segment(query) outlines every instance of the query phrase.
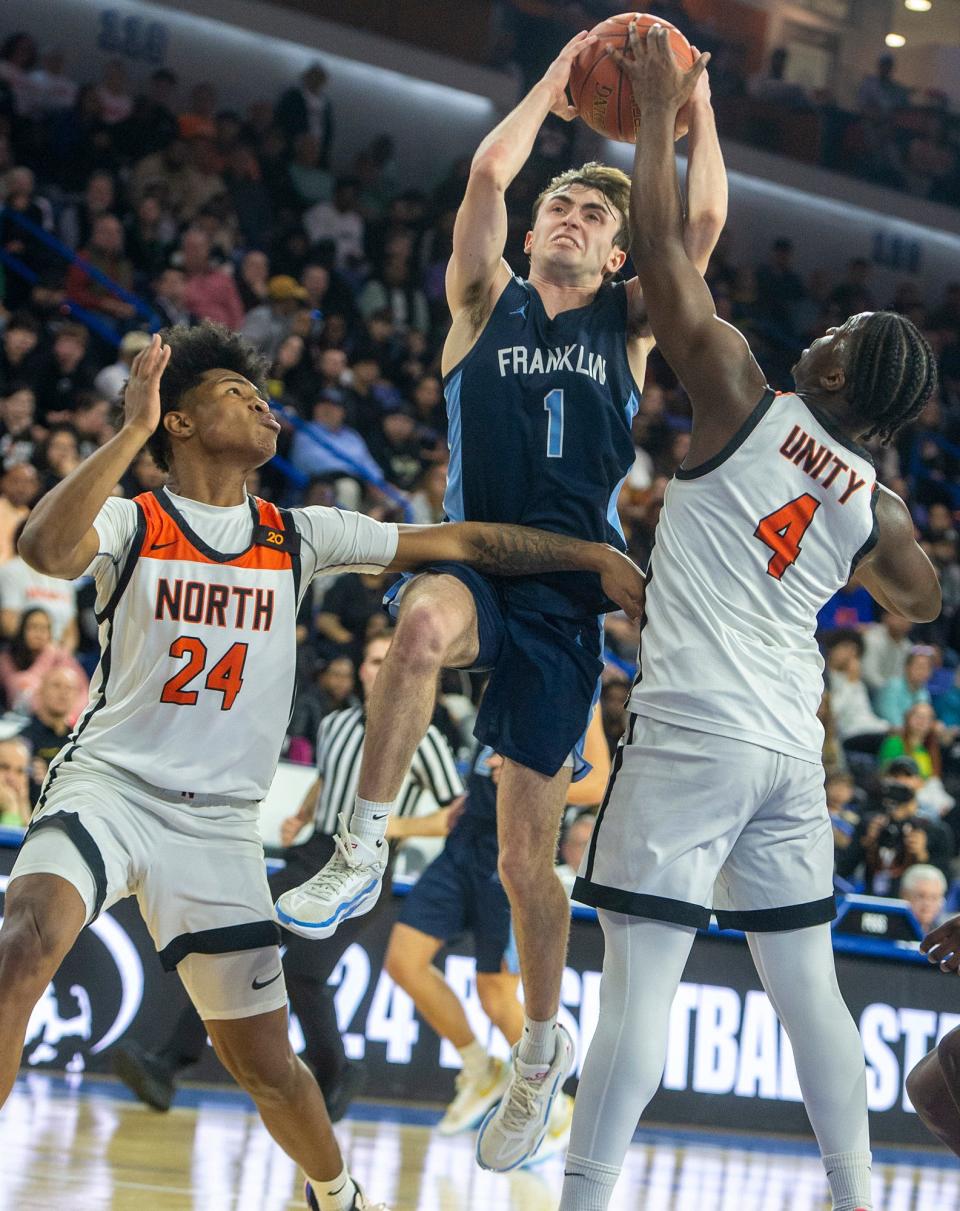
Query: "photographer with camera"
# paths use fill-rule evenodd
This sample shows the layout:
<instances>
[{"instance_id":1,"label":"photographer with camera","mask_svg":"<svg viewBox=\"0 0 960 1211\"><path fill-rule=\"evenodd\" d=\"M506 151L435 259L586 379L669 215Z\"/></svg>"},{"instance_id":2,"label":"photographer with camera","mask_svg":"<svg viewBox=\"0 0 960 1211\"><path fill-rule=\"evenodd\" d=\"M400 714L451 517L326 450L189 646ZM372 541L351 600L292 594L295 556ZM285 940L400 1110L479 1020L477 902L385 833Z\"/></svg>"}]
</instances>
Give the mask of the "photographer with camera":
<instances>
[{"instance_id":1,"label":"photographer with camera","mask_svg":"<svg viewBox=\"0 0 960 1211\"><path fill-rule=\"evenodd\" d=\"M865 816L859 823L849 846L837 854L837 874L848 879L863 864L865 893L879 896L898 896L901 877L908 868L921 863L938 867L949 880L949 861L953 854L953 838L950 829L938 820L918 816L918 791L923 782L916 760L904 755L892 761L884 772L879 785L879 808Z\"/></svg>"}]
</instances>

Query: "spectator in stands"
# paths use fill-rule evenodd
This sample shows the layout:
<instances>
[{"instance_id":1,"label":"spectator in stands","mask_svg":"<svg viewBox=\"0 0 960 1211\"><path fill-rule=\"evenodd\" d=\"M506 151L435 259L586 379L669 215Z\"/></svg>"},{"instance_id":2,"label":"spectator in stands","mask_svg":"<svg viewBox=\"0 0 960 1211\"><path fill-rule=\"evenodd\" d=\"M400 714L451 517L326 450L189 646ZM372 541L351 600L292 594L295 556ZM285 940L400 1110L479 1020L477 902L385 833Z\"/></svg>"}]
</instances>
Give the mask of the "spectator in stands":
<instances>
[{"instance_id":1,"label":"spectator in stands","mask_svg":"<svg viewBox=\"0 0 960 1211\"><path fill-rule=\"evenodd\" d=\"M31 384L38 364L37 349L41 327L35 316L23 310L11 315L4 329L0 346L0 394L11 389L12 384Z\"/></svg>"},{"instance_id":2,"label":"spectator in stands","mask_svg":"<svg viewBox=\"0 0 960 1211\"><path fill-rule=\"evenodd\" d=\"M784 237L774 240L769 263L757 267L756 277L758 314L770 325L776 338L788 344L795 337L793 308L804 298L805 290L802 279L793 267L794 250L792 241Z\"/></svg>"},{"instance_id":3,"label":"spectator in stands","mask_svg":"<svg viewBox=\"0 0 960 1211\"><path fill-rule=\"evenodd\" d=\"M31 810L29 787L29 770L30 752L27 744L19 735L0 740L0 826L24 828L29 824Z\"/></svg>"},{"instance_id":4,"label":"spectator in stands","mask_svg":"<svg viewBox=\"0 0 960 1211\"><path fill-rule=\"evenodd\" d=\"M6 85L12 94L15 114L25 116L29 113L32 94L30 76L36 65L38 57L38 47L31 35L25 32L19 31L7 36L0 49L0 82Z\"/></svg>"},{"instance_id":5,"label":"spectator in stands","mask_svg":"<svg viewBox=\"0 0 960 1211\"><path fill-rule=\"evenodd\" d=\"M241 260L236 283L245 311L249 313L255 308L265 305L269 302L270 264L267 254L259 249L251 249L244 254Z\"/></svg>"},{"instance_id":6,"label":"spectator in stands","mask_svg":"<svg viewBox=\"0 0 960 1211\"><path fill-rule=\"evenodd\" d=\"M298 694L288 731L291 741L289 756L293 759L311 761L319 724L326 715L357 705L359 700L356 693L356 668L350 656L341 655L333 657L320 666L316 674ZM293 740L302 742L295 750Z\"/></svg>"},{"instance_id":7,"label":"spectator in stands","mask_svg":"<svg viewBox=\"0 0 960 1211\"><path fill-rule=\"evenodd\" d=\"M319 203L307 210L303 216L303 225L312 245L329 240L334 246L334 260L336 268L342 270L356 269L364 262L365 223L359 209L359 181L354 177L341 177L335 182L332 201Z\"/></svg>"},{"instance_id":8,"label":"spectator in stands","mask_svg":"<svg viewBox=\"0 0 960 1211\"><path fill-rule=\"evenodd\" d=\"M0 481L0 566L15 555L14 537L17 531L29 513L30 508L40 493L40 480L35 467L29 463L18 463L6 469Z\"/></svg>"},{"instance_id":9,"label":"spectator in stands","mask_svg":"<svg viewBox=\"0 0 960 1211\"><path fill-rule=\"evenodd\" d=\"M37 693L42 679L52 668L67 667L77 675L76 691L70 709L70 721L72 725L86 704L88 696L88 682L82 668L70 654L54 642L50 617L46 609L34 606L27 609L21 614L20 624L7 649L0 652L0 683L10 708L21 715L28 716L33 712Z\"/></svg>"},{"instance_id":10,"label":"spectator in stands","mask_svg":"<svg viewBox=\"0 0 960 1211\"><path fill-rule=\"evenodd\" d=\"M5 470L20 463L32 462L35 448L34 432L35 398L34 393L29 387L14 384L8 394L0 398L0 464Z\"/></svg>"},{"instance_id":11,"label":"spectator in stands","mask_svg":"<svg viewBox=\"0 0 960 1211\"><path fill-rule=\"evenodd\" d=\"M276 106L275 120L291 144L299 134L308 134L317 140L319 151L318 158L320 166L325 168L328 164L333 138L333 106L326 92L328 76L322 64L315 62L308 67L301 77L299 85L289 89L282 94Z\"/></svg>"},{"instance_id":12,"label":"spectator in stands","mask_svg":"<svg viewBox=\"0 0 960 1211\"><path fill-rule=\"evenodd\" d=\"M139 159L135 165L130 180L130 191L135 205L148 191L159 194L177 222L190 222L213 192L223 192L223 181L215 182L212 189L192 162L190 145L184 140L176 138L158 150Z\"/></svg>"},{"instance_id":13,"label":"spectator in stands","mask_svg":"<svg viewBox=\"0 0 960 1211\"><path fill-rule=\"evenodd\" d=\"M779 47L772 50L768 71L756 77L751 83L750 91L759 100L771 102L787 108L800 109L809 108L810 103L802 87L787 80L786 75L789 52L785 47Z\"/></svg>"},{"instance_id":14,"label":"spectator in stands","mask_svg":"<svg viewBox=\"0 0 960 1211\"><path fill-rule=\"evenodd\" d=\"M60 325L55 335L51 352L43 359L38 369L35 382L37 421L42 424L68 419L76 398L81 391L93 389L95 373L94 365L89 353L89 331L81 324L69 322Z\"/></svg>"},{"instance_id":15,"label":"spectator in stands","mask_svg":"<svg viewBox=\"0 0 960 1211\"><path fill-rule=\"evenodd\" d=\"M424 427L440 435L445 435L447 431L447 418L444 398L440 379L434 374L426 374L416 382L412 390L411 397L418 422Z\"/></svg>"},{"instance_id":16,"label":"spectator in stands","mask_svg":"<svg viewBox=\"0 0 960 1211\"><path fill-rule=\"evenodd\" d=\"M203 81L194 86L191 90L188 109L178 117L179 135L186 140L192 140L197 138L216 139L217 134L216 113L217 94L215 88L209 82Z\"/></svg>"},{"instance_id":17,"label":"spectator in stands","mask_svg":"<svg viewBox=\"0 0 960 1211\"><path fill-rule=\"evenodd\" d=\"M292 192L300 208L304 210L316 204L330 202L333 192L333 176L321 164L321 142L314 136L305 132L295 137L293 145L293 158L288 169Z\"/></svg>"},{"instance_id":18,"label":"spectator in stands","mask_svg":"<svg viewBox=\"0 0 960 1211\"><path fill-rule=\"evenodd\" d=\"M166 267L176 234L176 225L171 216L164 208L160 194L155 191L147 191L142 196L128 222L126 229L126 248L139 280L146 283L157 277Z\"/></svg>"},{"instance_id":19,"label":"spectator in stands","mask_svg":"<svg viewBox=\"0 0 960 1211\"><path fill-rule=\"evenodd\" d=\"M47 268L51 257L42 239L16 220L20 218L45 232L53 229L53 211L48 200L36 192L34 173L30 168L19 166L8 169L3 180L3 208L0 212L0 247L34 270ZM31 298L31 285L17 275L11 274L6 284L4 301L7 309L12 310L29 305Z\"/></svg>"},{"instance_id":20,"label":"spectator in stands","mask_svg":"<svg viewBox=\"0 0 960 1211\"><path fill-rule=\"evenodd\" d=\"M85 84L79 88L74 108L56 114L51 124L49 153L53 177L66 191L79 192L94 171L101 169L115 169L118 159L114 139L121 126L110 126L104 121L102 105L98 89L94 84Z\"/></svg>"},{"instance_id":21,"label":"spectator in stands","mask_svg":"<svg viewBox=\"0 0 960 1211\"><path fill-rule=\"evenodd\" d=\"M303 431L296 431L291 452L291 462L297 470L310 478L322 477L334 480L338 506L344 508L359 509L363 482L379 482L383 474L359 432L345 425L346 408L343 392L331 388L326 390L314 403L311 421L306 424Z\"/></svg>"},{"instance_id":22,"label":"spectator in stands","mask_svg":"<svg viewBox=\"0 0 960 1211\"><path fill-rule=\"evenodd\" d=\"M175 74L167 68L159 68L150 75L146 91L135 98L130 116L115 128L117 144L129 158L136 158L154 154L174 142L178 134L178 123L172 107L177 81Z\"/></svg>"},{"instance_id":23,"label":"spectator in stands","mask_svg":"<svg viewBox=\"0 0 960 1211\"><path fill-rule=\"evenodd\" d=\"M102 214L94 219L90 241L79 253L85 260L113 283L131 294L134 286L133 265L125 255L123 228L118 218L111 214ZM121 297L88 272L81 262L73 262L68 269L66 279L67 295L73 302L98 315L112 325L123 325L133 321L137 313L135 305Z\"/></svg>"},{"instance_id":24,"label":"spectator in stands","mask_svg":"<svg viewBox=\"0 0 960 1211\"><path fill-rule=\"evenodd\" d=\"M387 255L381 276L367 281L359 297L358 304L362 315L367 319L383 311L388 312L397 332L405 333L409 328L425 334L429 328L429 311L424 293L414 280L413 268L409 257L400 253Z\"/></svg>"},{"instance_id":25,"label":"spectator in stands","mask_svg":"<svg viewBox=\"0 0 960 1211\"><path fill-rule=\"evenodd\" d=\"M873 712L868 691L861 675L861 657L864 644L859 634L852 630L842 630L830 634L827 645L827 680L830 696L830 711L838 737L848 757L858 754L875 755L890 730L890 724Z\"/></svg>"},{"instance_id":26,"label":"spectator in stands","mask_svg":"<svg viewBox=\"0 0 960 1211\"><path fill-rule=\"evenodd\" d=\"M25 726L18 735L28 743L31 752L30 775L30 799L32 804L36 803L50 763L65 745L72 729L71 716L81 688L74 670L66 666L51 668L41 679L35 698L34 708Z\"/></svg>"},{"instance_id":27,"label":"spectator in stands","mask_svg":"<svg viewBox=\"0 0 960 1211\"><path fill-rule=\"evenodd\" d=\"M902 877L900 883L900 897L907 901L924 935L940 925L952 915L944 911L948 884L943 872L938 867L928 864L917 864L909 868Z\"/></svg>"},{"instance_id":28,"label":"spectator in stands","mask_svg":"<svg viewBox=\"0 0 960 1211\"><path fill-rule=\"evenodd\" d=\"M372 433L369 448L380 467L384 478L404 491L411 491L419 478L424 466L421 454L421 444L412 407L404 402L395 389L389 389L391 393L386 404L377 432Z\"/></svg>"},{"instance_id":29,"label":"spectator in stands","mask_svg":"<svg viewBox=\"0 0 960 1211\"><path fill-rule=\"evenodd\" d=\"M877 760L882 770L894 759L905 756L913 757L922 778L927 779L940 773L940 758L937 722L932 705L928 702L917 701L905 713L902 727L888 734L884 739L877 753Z\"/></svg>"},{"instance_id":30,"label":"spectator in stands","mask_svg":"<svg viewBox=\"0 0 960 1211\"><path fill-rule=\"evenodd\" d=\"M589 845L596 819L595 812L589 808L579 811L570 822L563 828L559 845L559 862L556 868L556 872L568 896L572 895L573 885L579 871L584 852Z\"/></svg>"},{"instance_id":31,"label":"spectator in stands","mask_svg":"<svg viewBox=\"0 0 960 1211\"><path fill-rule=\"evenodd\" d=\"M104 397L111 399L119 398L128 380L132 363L137 354L149 345L151 338L148 333L140 331L132 331L125 334L120 343L118 351L118 360L99 371L94 380L94 390Z\"/></svg>"},{"instance_id":32,"label":"spectator in stands","mask_svg":"<svg viewBox=\"0 0 960 1211\"><path fill-rule=\"evenodd\" d=\"M895 61L892 55L884 54L877 60L876 75L865 76L858 89L857 102L861 113L871 116L886 116L907 106L911 90L894 79Z\"/></svg>"},{"instance_id":33,"label":"spectator in stands","mask_svg":"<svg viewBox=\"0 0 960 1211\"><path fill-rule=\"evenodd\" d=\"M275 275L269 279L267 290L267 302L248 311L241 329L242 335L252 342L272 363L275 359L280 346L293 331L299 315L303 312L306 292L293 277L286 275Z\"/></svg>"},{"instance_id":34,"label":"spectator in stands","mask_svg":"<svg viewBox=\"0 0 960 1211\"><path fill-rule=\"evenodd\" d=\"M861 586L853 581L839 591L821 611L817 618L820 631L829 631L839 628L861 628L874 620L874 603L869 593Z\"/></svg>"},{"instance_id":35,"label":"spectator in stands","mask_svg":"<svg viewBox=\"0 0 960 1211\"><path fill-rule=\"evenodd\" d=\"M899 758L889 769L880 786L878 810L866 815L857 826L849 847L837 854L837 874L849 879L862 864L866 892L873 895L897 896L902 875L910 866L932 863L949 879L949 864L953 851L953 837L949 828L940 821L919 816L916 790L917 766L910 758Z\"/></svg>"},{"instance_id":36,"label":"spectator in stands","mask_svg":"<svg viewBox=\"0 0 960 1211\"><path fill-rule=\"evenodd\" d=\"M167 264L159 273L152 283L152 306L165 327L180 324L191 326L198 322L198 315L187 305L187 279L183 268Z\"/></svg>"},{"instance_id":37,"label":"spectator in stands","mask_svg":"<svg viewBox=\"0 0 960 1211\"><path fill-rule=\"evenodd\" d=\"M98 171L92 173L85 185L83 197L73 205L65 208L60 217L59 230L61 239L73 249L84 248L91 240L95 220L105 214L114 214L117 206L116 186L111 173Z\"/></svg>"},{"instance_id":38,"label":"spectator in stands","mask_svg":"<svg viewBox=\"0 0 960 1211\"><path fill-rule=\"evenodd\" d=\"M30 73L30 117L42 123L53 115L69 109L75 104L78 88L77 84L65 71L65 55L59 48L48 48L41 53L40 67Z\"/></svg>"},{"instance_id":39,"label":"spectator in stands","mask_svg":"<svg viewBox=\"0 0 960 1211\"><path fill-rule=\"evenodd\" d=\"M845 316L875 309L874 299L869 287L870 263L865 257L855 257L848 262L846 275L829 294L829 301Z\"/></svg>"},{"instance_id":40,"label":"spectator in stands","mask_svg":"<svg viewBox=\"0 0 960 1211\"><path fill-rule=\"evenodd\" d=\"M184 304L189 311L200 319L212 320L234 330L241 329L244 318L244 311L236 285L229 273L216 267L211 260L209 237L197 227L189 227L180 240L180 254L185 277Z\"/></svg>"},{"instance_id":41,"label":"spectator in stands","mask_svg":"<svg viewBox=\"0 0 960 1211\"><path fill-rule=\"evenodd\" d=\"M947 132L946 120L941 113L928 112L923 115L921 129L908 143L904 157L903 173L905 188L913 195L939 201L955 203L957 196L957 179L958 157L957 152Z\"/></svg>"},{"instance_id":42,"label":"spectator in stands","mask_svg":"<svg viewBox=\"0 0 960 1211\"><path fill-rule=\"evenodd\" d=\"M903 676L892 678L884 684L877 696L877 713L895 727L902 726L907 710L918 702L931 703L931 697L927 686L933 673L934 666L932 649L923 647L913 647L905 662Z\"/></svg>"},{"instance_id":43,"label":"spectator in stands","mask_svg":"<svg viewBox=\"0 0 960 1211\"><path fill-rule=\"evenodd\" d=\"M911 649L909 637L913 624L903 617L884 610L879 622L868 624L861 634L863 649L861 671L863 680L872 694L878 693L887 682L903 676L905 664Z\"/></svg>"},{"instance_id":44,"label":"spectator in stands","mask_svg":"<svg viewBox=\"0 0 960 1211\"><path fill-rule=\"evenodd\" d=\"M76 468L80 461L79 444L76 432L71 424L59 423L49 429L47 436L38 452L38 462L42 477L42 493L49 491Z\"/></svg>"},{"instance_id":45,"label":"spectator in stands","mask_svg":"<svg viewBox=\"0 0 960 1211\"><path fill-rule=\"evenodd\" d=\"M382 611L382 598L388 578L384 574L346 573L338 578L326 594L315 624L321 647L331 654L348 654L357 668L362 659L365 643L376 631L370 632L370 620L377 619L379 625L387 620Z\"/></svg>"},{"instance_id":46,"label":"spectator in stands","mask_svg":"<svg viewBox=\"0 0 960 1211\"><path fill-rule=\"evenodd\" d=\"M103 120L109 126L113 126L129 118L133 109L133 98L130 90L126 67L122 59L113 59L104 66L98 92Z\"/></svg>"},{"instance_id":47,"label":"spectator in stands","mask_svg":"<svg viewBox=\"0 0 960 1211\"><path fill-rule=\"evenodd\" d=\"M72 421L78 440L81 457L86 458L114 434L111 418L114 401L103 397L93 391L82 392L78 395Z\"/></svg>"},{"instance_id":48,"label":"spectator in stands","mask_svg":"<svg viewBox=\"0 0 960 1211\"><path fill-rule=\"evenodd\" d=\"M410 497L411 521L415 524L437 524L445 519L444 499L446 490L448 466L445 462L426 467L422 472L416 489Z\"/></svg>"},{"instance_id":49,"label":"spectator in stands","mask_svg":"<svg viewBox=\"0 0 960 1211\"><path fill-rule=\"evenodd\" d=\"M825 793L827 806L833 831L835 855L849 847L861 818L856 792L856 784L852 775L845 771L836 771L827 775L825 782Z\"/></svg>"}]
</instances>

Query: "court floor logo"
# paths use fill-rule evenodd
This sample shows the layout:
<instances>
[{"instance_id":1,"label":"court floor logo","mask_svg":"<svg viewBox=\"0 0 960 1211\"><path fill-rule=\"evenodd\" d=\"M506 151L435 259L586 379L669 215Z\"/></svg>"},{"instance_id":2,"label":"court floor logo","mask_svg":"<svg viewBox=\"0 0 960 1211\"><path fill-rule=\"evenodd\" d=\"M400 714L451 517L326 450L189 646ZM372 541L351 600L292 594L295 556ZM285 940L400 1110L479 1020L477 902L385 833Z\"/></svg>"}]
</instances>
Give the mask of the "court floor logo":
<instances>
[{"instance_id":1,"label":"court floor logo","mask_svg":"<svg viewBox=\"0 0 960 1211\"><path fill-rule=\"evenodd\" d=\"M24 1050L24 1062L31 1067L55 1066L77 1071L86 1068L86 1056L103 1052L121 1037L134 1021L143 1001L144 975L142 962L133 941L114 917L104 914L81 933L74 947L36 1005L28 1024ZM0 874L0 902L9 877Z\"/></svg>"}]
</instances>

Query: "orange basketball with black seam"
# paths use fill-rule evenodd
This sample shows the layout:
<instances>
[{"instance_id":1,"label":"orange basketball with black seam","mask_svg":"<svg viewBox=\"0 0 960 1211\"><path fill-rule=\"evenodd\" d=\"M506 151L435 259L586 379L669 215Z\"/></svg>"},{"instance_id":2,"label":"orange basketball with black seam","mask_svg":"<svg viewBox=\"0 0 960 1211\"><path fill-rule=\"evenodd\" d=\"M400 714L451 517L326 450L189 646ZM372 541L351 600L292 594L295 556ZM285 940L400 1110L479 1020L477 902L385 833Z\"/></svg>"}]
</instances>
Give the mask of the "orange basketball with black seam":
<instances>
[{"instance_id":1,"label":"orange basketball with black seam","mask_svg":"<svg viewBox=\"0 0 960 1211\"><path fill-rule=\"evenodd\" d=\"M630 83L607 53L609 47L626 53L629 49L629 25L636 19L639 34L644 38L651 25L658 24L669 30L670 44L677 62L687 71L695 61L694 52L683 34L669 22L648 14L625 13L605 19L591 31L599 40L581 53L571 71L569 86L572 103L581 117L592 129L609 138L626 143L635 143L640 114L634 99ZM687 126L682 110L678 118L676 138L686 133Z\"/></svg>"}]
</instances>

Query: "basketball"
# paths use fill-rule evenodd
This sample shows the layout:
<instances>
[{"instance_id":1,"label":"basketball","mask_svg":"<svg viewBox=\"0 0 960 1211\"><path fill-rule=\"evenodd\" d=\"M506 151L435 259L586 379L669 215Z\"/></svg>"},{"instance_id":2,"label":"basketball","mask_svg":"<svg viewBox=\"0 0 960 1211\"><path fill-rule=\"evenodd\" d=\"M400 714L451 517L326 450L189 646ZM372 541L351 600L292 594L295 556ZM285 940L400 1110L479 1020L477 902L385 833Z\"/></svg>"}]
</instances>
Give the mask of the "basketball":
<instances>
[{"instance_id":1,"label":"basketball","mask_svg":"<svg viewBox=\"0 0 960 1211\"><path fill-rule=\"evenodd\" d=\"M653 24L658 24L668 29L673 52L680 66L687 71L693 64L695 57L689 42L677 28L661 18L645 14L624 13L604 20L591 31L599 40L584 51L574 63L570 76L569 87L572 103L581 117L592 129L609 138L628 143L635 142L640 115L629 82L606 52L611 48L626 52L629 48L629 26L635 18L642 37ZM680 112L676 133L677 139L687 132L687 124Z\"/></svg>"}]
</instances>

